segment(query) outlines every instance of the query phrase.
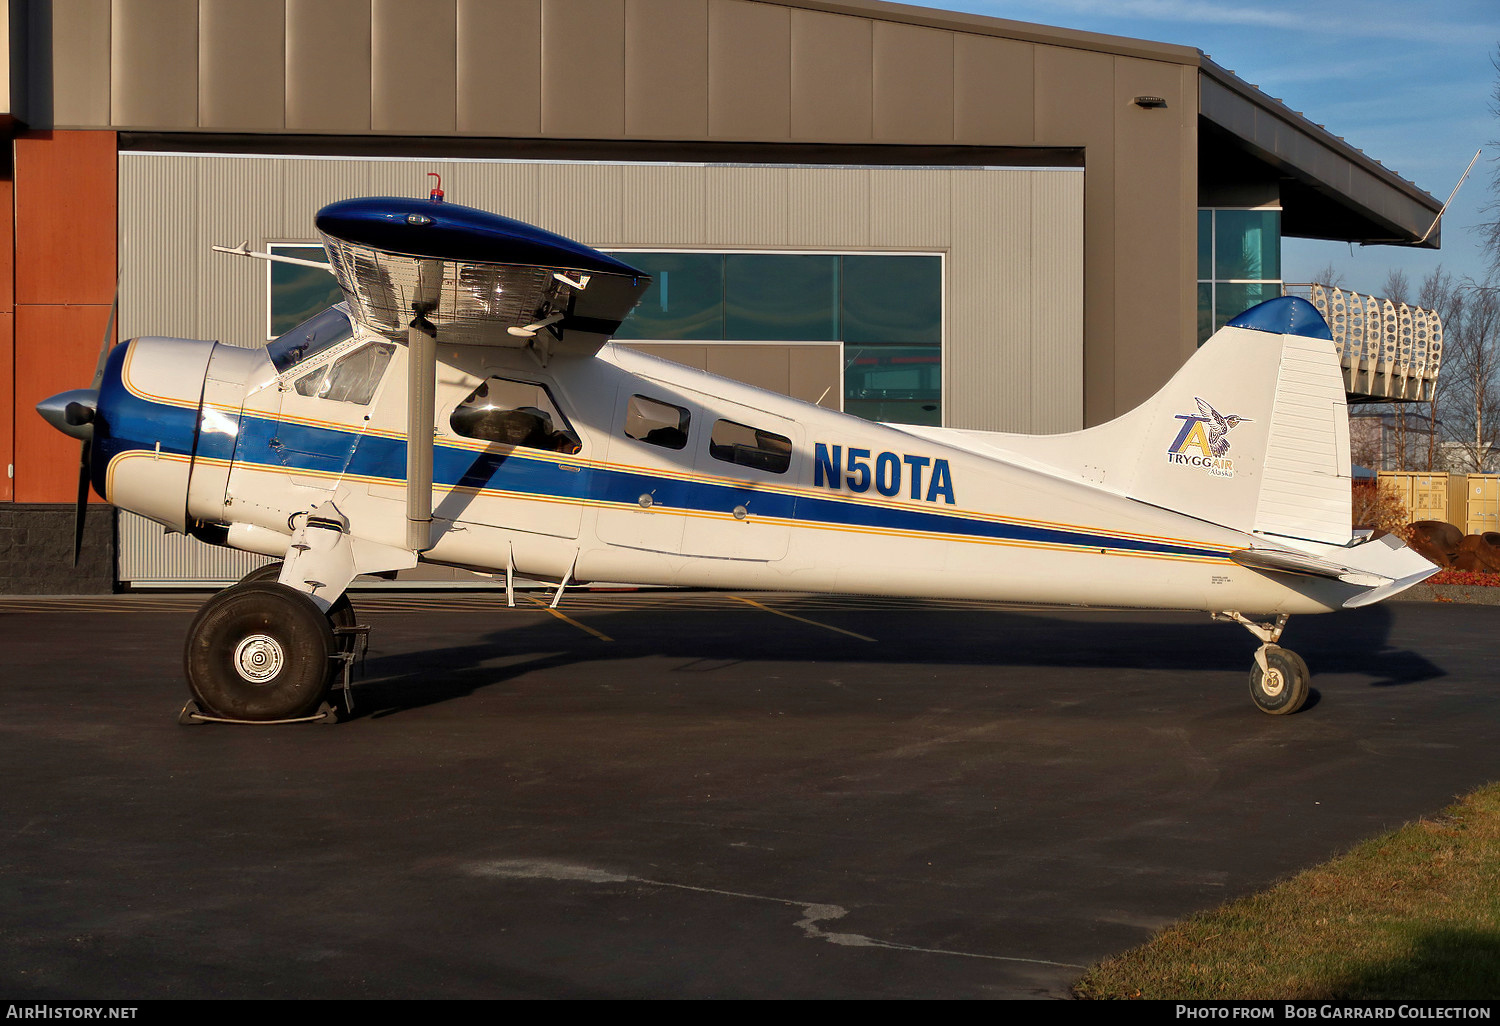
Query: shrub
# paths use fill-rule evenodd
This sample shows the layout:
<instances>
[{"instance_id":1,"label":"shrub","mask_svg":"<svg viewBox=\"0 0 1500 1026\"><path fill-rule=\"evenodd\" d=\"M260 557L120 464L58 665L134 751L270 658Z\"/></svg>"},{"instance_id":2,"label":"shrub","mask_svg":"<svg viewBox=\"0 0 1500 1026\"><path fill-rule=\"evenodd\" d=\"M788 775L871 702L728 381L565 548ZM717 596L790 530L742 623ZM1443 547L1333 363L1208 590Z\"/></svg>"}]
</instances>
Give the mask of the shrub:
<instances>
[{"instance_id":1,"label":"shrub","mask_svg":"<svg viewBox=\"0 0 1500 1026\"><path fill-rule=\"evenodd\" d=\"M1355 481L1352 486L1352 520L1354 528L1368 528L1404 536L1409 522L1407 512L1400 497L1390 489L1381 487L1375 481Z\"/></svg>"}]
</instances>

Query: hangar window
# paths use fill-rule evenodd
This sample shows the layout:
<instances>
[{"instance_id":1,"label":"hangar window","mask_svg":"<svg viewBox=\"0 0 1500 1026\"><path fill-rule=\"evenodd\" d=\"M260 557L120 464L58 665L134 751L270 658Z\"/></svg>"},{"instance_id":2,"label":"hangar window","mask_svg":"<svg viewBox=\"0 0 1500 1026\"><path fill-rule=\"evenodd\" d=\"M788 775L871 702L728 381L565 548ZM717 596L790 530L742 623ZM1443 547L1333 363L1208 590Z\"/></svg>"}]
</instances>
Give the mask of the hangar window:
<instances>
[{"instance_id":1,"label":"hangar window","mask_svg":"<svg viewBox=\"0 0 1500 1026\"><path fill-rule=\"evenodd\" d=\"M267 339L275 338L324 309L343 301L344 297L331 271L316 268L270 261L268 265L268 316ZM266 250L272 254L325 263L327 258L322 245L307 243L270 243Z\"/></svg>"},{"instance_id":2,"label":"hangar window","mask_svg":"<svg viewBox=\"0 0 1500 1026\"><path fill-rule=\"evenodd\" d=\"M715 423L710 439L710 455L716 459L729 463L775 473L785 473L789 467L792 447L791 440L784 436L727 420L720 420Z\"/></svg>"},{"instance_id":3,"label":"hangar window","mask_svg":"<svg viewBox=\"0 0 1500 1026\"><path fill-rule=\"evenodd\" d=\"M1198 339L1200 345L1228 321L1258 303L1279 297L1282 293L1280 258L1280 211L1275 209L1204 208L1198 211Z\"/></svg>"},{"instance_id":4,"label":"hangar window","mask_svg":"<svg viewBox=\"0 0 1500 1026\"><path fill-rule=\"evenodd\" d=\"M570 454L580 452L580 439L555 403L546 387L537 383L491 378L479 385L454 411L449 425L456 434L498 444Z\"/></svg>"},{"instance_id":5,"label":"hangar window","mask_svg":"<svg viewBox=\"0 0 1500 1026\"><path fill-rule=\"evenodd\" d=\"M624 428L624 432L628 437L674 450L682 450L687 444L690 413L684 408L634 394L629 400Z\"/></svg>"},{"instance_id":6,"label":"hangar window","mask_svg":"<svg viewBox=\"0 0 1500 1026\"><path fill-rule=\"evenodd\" d=\"M659 342L769 342L834 344L843 347L843 410L871 420L934 425L942 424L943 260L939 254L839 253L619 252L623 259L653 276L651 286L615 336L622 341Z\"/></svg>"}]
</instances>

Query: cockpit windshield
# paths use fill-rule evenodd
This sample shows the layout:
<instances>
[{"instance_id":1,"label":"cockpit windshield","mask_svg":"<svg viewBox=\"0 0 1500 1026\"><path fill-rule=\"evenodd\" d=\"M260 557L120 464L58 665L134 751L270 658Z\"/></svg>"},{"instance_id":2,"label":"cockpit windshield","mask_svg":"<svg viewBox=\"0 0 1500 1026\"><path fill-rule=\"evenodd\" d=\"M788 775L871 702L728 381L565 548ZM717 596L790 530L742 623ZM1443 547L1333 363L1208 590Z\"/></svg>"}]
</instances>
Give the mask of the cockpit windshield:
<instances>
[{"instance_id":1,"label":"cockpit windshield","mask_svg":"<svg viewBox=\"0 0 1500 1026\"><path fill-rule=\"evenodd\" d=\"M281 336L267 344L267 350L279 374L337 343L353 336L354 330L349 316L342 304L329 308L303 322Z\"/></svg>"}]
</instances>

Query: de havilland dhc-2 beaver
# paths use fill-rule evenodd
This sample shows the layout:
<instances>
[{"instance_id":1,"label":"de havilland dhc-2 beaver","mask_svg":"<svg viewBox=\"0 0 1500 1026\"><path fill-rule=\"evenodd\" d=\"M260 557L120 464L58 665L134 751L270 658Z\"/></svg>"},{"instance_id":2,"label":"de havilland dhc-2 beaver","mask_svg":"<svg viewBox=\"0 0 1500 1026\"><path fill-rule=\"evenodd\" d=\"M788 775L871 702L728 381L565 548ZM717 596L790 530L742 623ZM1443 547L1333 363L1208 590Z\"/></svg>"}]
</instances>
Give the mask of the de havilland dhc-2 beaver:
<instances>
[{"instance_id":1,"label":"de havilland dhc-2 beaver","mask_svg":"<svg viewBox=\"0 0 1500 1026\"><path fill-rule=\"evenodd\" d=\"M330 204L315 223L344 300L257 350L203 340L142 336L103 350L93 386L50 397L37 410L59 429L83 440L80 508L89 485L108 502L205 541L281 559L208 600L191 625L185 655L186 680L205 719L285 721L318 715L362 631L345 593L358 574L392 574L423 561L495 575L556 582L613 581L657 585L1201 610L1242 624L1260 640L1249 677L1253 702L1268 714L1294 713L1308 697L1309 671L1301 657L1277 644L1289 615L1358 607L1390 597L1438 570L1394 536L1352 531L1349 435L1343 377L1328 326L1308 302L1289 296L1255 306L1218 331L1149 402L1105 425L1051 437L875 423L608 344L651 280L619 259L522 222L444 201L433 198L356 198Z\"/></svg>"}]
</instances>

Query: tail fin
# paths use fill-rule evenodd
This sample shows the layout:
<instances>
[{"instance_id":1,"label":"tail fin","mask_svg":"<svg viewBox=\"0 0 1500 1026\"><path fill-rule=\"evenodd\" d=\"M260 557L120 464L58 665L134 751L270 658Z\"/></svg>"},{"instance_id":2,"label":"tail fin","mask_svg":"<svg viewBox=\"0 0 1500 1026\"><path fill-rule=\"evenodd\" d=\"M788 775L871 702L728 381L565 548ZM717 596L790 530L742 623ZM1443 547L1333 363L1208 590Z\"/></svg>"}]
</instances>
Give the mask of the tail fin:
<instances>
[{"instance_id":1,"label":"tail fin","mask_svg":"<svg viewBox=\"0 0 1500 1026\"><path fill-rule=\"evenodd\" d=\"M1297 297L1284 297L1252 307L1217 332L1150 401L1112 422L1077 433L1038 437L955 431L965 445L1048 466L1142 501L1235 529L1340 545L1351 539L1350 451L1344 384L1329 328L1313 306Z\"/></svg>"}]
</instances>

